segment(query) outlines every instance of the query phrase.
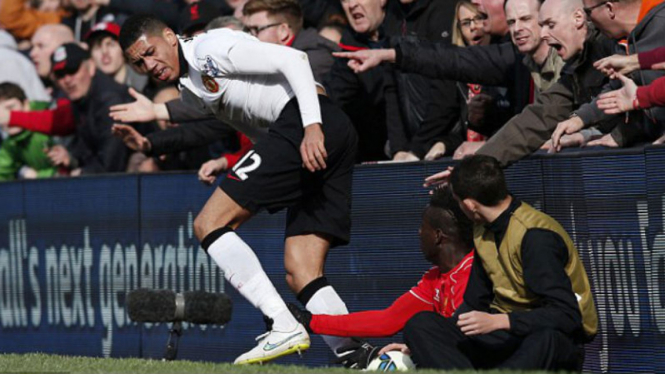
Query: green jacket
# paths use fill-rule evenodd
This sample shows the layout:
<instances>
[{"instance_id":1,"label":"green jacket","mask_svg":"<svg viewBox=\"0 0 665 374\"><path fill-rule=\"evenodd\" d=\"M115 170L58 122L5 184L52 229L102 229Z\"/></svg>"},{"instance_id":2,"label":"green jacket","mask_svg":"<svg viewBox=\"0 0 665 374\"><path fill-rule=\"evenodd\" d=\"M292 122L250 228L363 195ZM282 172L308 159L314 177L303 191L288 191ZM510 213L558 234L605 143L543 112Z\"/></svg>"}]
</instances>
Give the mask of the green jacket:
<instances>
[{"instance_id":1,"label":"green jacket","mask_svg":"<svg viewBox=\"0 0 665 374\"><path fill-rule=\"evenodd\" d=\"M567 261L564 270L570 281L569 285L561 284L563 288L572 287L572 291L577 299L582 321L582 326L587 340L591 340L596 335L598 327L598 318L587 274L572 239L558 222L548 215L537 210L524 202L511 215L508 227L498 249L494 233L482 225L475 225L474 230L474 242L477 256L475 261L480 261L492 284L494 297L490 307L502 313L508 313L531 310L546 307L553 307L541 295L532 293L531 288L527 285L522 260L522 242L528 230L535 229L544 229L555 233L560 236L567 248Z\"/></svg>"},{"instance_id":2,"label":"green jacket","mask_svg":"<svg viewBox=\"0 0 665 374\"><path fill-rule=\"evenodd\" d=\"M11 136L4 140L0 149L0 181L6 181L15 180L18 172L23 166L27 166L36 170L39 178L45 178L54 176L58 170L52 164L44 152L44 148L52 146L52 142L50 137L44 134L27 131L24 131L16 135Z\"/></svg>"}]
</instances>

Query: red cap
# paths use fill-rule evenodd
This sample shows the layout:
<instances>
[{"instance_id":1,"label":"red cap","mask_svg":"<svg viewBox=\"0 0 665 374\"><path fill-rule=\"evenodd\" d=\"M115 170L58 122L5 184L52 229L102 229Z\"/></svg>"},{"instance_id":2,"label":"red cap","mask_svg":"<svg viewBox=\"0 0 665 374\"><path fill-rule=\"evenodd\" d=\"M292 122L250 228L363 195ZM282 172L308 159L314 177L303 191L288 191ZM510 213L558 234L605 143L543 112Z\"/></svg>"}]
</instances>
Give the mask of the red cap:
<instances>
[{"instance_id":1,"label":"red cap","mask_svg":"<svg viewBox=\"0 0 665 374\"><path fill-rule=\"evenodd\" d=\"M111 22L100 22L95 24L91 29L86 35L85 39L88 41L93 37L100 34L104 33L112 36L118 40L121 28L118 24Z\"/></svg>"}]
</instances>

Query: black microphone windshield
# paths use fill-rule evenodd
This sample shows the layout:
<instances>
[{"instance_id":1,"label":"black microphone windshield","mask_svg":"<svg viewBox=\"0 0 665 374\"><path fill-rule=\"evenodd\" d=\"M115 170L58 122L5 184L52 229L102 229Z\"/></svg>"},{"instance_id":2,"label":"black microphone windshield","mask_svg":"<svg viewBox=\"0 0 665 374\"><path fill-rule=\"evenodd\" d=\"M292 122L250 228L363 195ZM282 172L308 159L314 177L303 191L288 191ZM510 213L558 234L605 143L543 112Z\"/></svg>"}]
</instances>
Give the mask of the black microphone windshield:
<instances>
[{"instance_id":1,"label":"black microphone windshield","mask_svg":"<svg viewBox=\"0 0 665 374\"><path fill-rule=\"evenodd\" d=\"M172 322L175 317L175 313L176 305L175 301L176 293L170 290L137 289L129 293L127 297L127 308L130 319L137 322Z\"/></svg>"},{"instance_id":2,"label":"black microphone windshield","mask_svg":"<svg viewBox=\"0 0 665 374\"><path fill-rule=\"evenodd\" d=\"M169 322L182 321L200 324L225 324L230 321L232 312L232 304L227 295L200 291L190 291L179 294L169 290L136 289L127 295L127 306L129 315L132 320L138 322Z\"/></svg>"},{"instance_id":3,"label":"black microphone windshield","mask_svg":"<svg viewBox=\"0 0 665 374\"><path fill-rule=\"evenodd\" d=\"M184 292L185 304L185 321L200 324L217 324L222 325L230 322L232 311L232 304L230 299L226 294L211 293L199 291Z\"/></svg>"}]
</instances>

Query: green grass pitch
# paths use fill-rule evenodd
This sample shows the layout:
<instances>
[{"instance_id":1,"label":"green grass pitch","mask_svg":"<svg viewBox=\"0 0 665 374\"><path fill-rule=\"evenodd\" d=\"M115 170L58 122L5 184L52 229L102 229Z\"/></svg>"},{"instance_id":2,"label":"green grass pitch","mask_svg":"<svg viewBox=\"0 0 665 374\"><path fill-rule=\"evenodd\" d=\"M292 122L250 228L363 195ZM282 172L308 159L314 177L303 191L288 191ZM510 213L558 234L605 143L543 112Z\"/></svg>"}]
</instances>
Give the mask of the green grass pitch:
<instances>
[{"instance_id":1,"label":"green grass pitch","mask_svg":"<svg viewBox=\"0 0 665 374\"><path fill-rule=\"evenodd\" d=\"M300 366L272 364L259 366L236 366L226 363L198 362L179 360L168 362L163 361L132 358L123 359L109 358L99 358L53 355L47 354L34 353L30 354L0 354L0 373L135 373L139 374L144 373L181 373L185 374L202 373L256 374L267 373L301 373L305 374L342 373L351 374L357 372L338 367L311 368ZM418 370L419 374L443 373L442 371L428 370ZM483 373L512 373L508 371L489 371ZM449 371L445 373L472 373L457 371L453 372ZM539 372L519 372L529 374Z\"/></svg>"}]
</instances>

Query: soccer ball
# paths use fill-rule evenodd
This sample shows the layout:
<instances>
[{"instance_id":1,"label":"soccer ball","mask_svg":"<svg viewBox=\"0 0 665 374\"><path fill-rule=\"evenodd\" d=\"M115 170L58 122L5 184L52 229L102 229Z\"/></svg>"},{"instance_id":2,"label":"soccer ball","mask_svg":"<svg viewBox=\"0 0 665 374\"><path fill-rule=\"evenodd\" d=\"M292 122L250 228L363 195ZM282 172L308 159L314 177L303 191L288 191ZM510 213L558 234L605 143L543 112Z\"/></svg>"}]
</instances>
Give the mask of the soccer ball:
<instances>
[{"instance_id":1,"label":"soccer ball","mask_svg":"<svg viewBox=\"0 0 665 374\"><path fill-rule=\"evenodd\" d=\"M374 359L370 362L366 370L369 371L379 371L383 372L394 371L407 371L411 369L415 369L415 365L409 356L399 351L389 351Z\"/></svg>"}]
</instances>

